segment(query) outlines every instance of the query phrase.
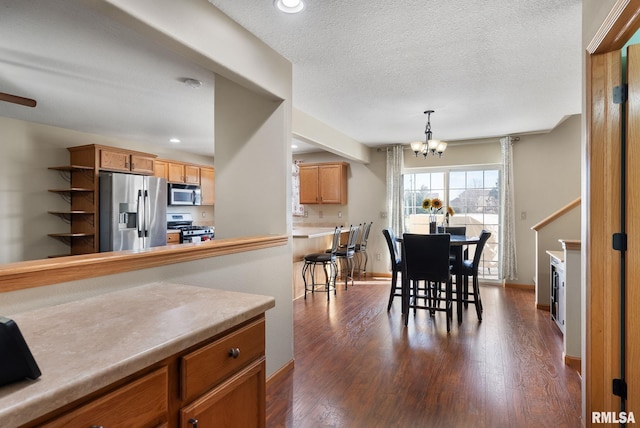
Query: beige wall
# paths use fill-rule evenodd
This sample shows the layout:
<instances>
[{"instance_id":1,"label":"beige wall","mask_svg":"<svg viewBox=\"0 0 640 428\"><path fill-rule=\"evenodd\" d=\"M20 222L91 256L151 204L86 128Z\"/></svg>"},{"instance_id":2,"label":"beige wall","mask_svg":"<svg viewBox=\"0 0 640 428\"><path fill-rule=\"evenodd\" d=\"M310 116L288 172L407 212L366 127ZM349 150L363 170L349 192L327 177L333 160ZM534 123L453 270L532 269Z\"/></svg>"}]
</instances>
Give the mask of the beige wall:
<instances>
[{"instance_id":1,"label":"beige wall","mask_svg":"<svg viewBox=\"0 0 640 428\"><path fill-rule=\"evenodd\" d=\"M536 274L535 269L536 252L535 241L535 232L530 228L580 196L581 170L581 153L580 149L581 135L581 115L573 115L548 134L523 135L513 146L517 248L518 267L518 279L515 283L533 285ZM568 239L579 236L580 225L575 223L573 229L567 232L570 236L557 236ZM562 250L561 246L558 242L551 250ZM526 218L522 218L523 212Z\"/></svg>"}]
</instances>

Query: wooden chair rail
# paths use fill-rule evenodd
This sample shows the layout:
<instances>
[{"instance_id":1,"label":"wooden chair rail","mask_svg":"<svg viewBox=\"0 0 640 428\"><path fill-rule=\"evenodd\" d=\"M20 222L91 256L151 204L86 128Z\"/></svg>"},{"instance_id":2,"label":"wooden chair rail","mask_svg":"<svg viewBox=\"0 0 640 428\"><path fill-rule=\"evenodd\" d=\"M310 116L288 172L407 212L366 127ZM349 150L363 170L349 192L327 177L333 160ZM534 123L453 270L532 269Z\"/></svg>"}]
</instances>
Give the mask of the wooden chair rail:
<instances>
[{"instance_id":1,"label":"wooden chair rail","mask_svg":"<svg viewBox=\"0 0 640 428\"><path fill-rule=\"evenodd\" d=\"M156 247L141 251L123 251L72 256L45 260L39 260L20 262L3 265L0 269L0 293L52 284L113 274L225 255L285 245L287 244L289 237L285 235L273 235L216 240L200 243Z\"/></svg>"}]
</instances>

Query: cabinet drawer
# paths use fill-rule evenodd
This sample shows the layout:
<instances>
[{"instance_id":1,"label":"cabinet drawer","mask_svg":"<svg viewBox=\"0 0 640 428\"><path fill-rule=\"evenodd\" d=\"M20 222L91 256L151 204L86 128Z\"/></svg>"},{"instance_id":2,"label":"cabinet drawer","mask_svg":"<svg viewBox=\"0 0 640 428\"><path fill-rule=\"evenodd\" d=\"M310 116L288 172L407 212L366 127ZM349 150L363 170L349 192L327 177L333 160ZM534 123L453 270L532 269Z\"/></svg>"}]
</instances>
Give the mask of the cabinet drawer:
<instances>
[{"instance_id":1,"label":"cabinet drawer","mask_svg":"<svg viewBox=\"0 0 640 428\"><path fill-rule=\"evenodd\" d=\"M175 244L179 244L180 242L180 232L176 232L178 233L167 233L167 244L170 245Z\"/></svg>"},{"instance_id":2,"label":"cabinet drawer","mask_svg":"<svg viewBox=\"0 0 640 428\"><path fill-rule=\"evenodd\" d=\"M164 367L92 401L44 425L45 428L60 427L79 427L102 426L111 428L118 427L155 427L167 421L168 403L168 367Z\"/></svg>"},{"instance_id":3,"label":"cabinet drawer","mask_svg":"<svg viewBox=\"0 0 640 428\"><path fill-rule=\"evenodd\" d=\"M190 401L224 380L251 362L264 355L265 349L265 322L262 318L228 335L181 358L180 375L181 398L186 401ZM239 351L235 358L233 354L234 350Z\"/></svg>"}]
</instances>

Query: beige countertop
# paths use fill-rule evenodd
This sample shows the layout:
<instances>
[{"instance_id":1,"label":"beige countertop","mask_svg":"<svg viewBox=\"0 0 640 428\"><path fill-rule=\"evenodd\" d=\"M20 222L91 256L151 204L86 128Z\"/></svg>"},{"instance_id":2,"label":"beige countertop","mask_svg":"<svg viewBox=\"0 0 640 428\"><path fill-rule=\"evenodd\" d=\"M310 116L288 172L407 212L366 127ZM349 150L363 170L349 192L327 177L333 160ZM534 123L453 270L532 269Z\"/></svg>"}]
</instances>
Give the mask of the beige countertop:
<instances>
[{"instance_id":1,"label":"beige countertop","mask_svg":"<svg viewBox=\"0 0 640 428\"><path fill-rule=\"evenodd\" d=\"M292 234L293 238L315 238L319 237L330 236L334 233L335 227L293 227ZM348 227L347 229L343 228L342 233L349 231Z\"/></svg>"},{"instance_id":2,"label":"beige countertop","mask_svg":"<svg viewBox=\"0 0 640 428\"><path fill-rule=\"evenodd\" d=\"M102 295L86 299L8 316L18 325L42 373L36 381L27 380L0 387L0 426L5 427L20 425L52 411L155 363L256 316L275 306L273 297L176 284L159 282Z\"/></svg>"}]
</instances>

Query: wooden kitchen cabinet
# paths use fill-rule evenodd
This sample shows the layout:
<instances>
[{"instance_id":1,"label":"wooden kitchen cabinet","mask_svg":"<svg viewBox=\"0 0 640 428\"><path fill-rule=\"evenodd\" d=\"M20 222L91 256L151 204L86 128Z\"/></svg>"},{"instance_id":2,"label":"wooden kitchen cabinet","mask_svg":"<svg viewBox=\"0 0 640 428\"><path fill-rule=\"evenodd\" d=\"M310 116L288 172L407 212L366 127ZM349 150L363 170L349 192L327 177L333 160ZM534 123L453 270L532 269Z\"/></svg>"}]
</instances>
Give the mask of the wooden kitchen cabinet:
<instances>
[{"instance_id":1,"label":"wooden kitchen cabinet","mask_svg":"<svg viewBox=\"0 0 640 428\"><path fill-rule=\"evenodd\" d=\"M25 427L40 427L51 428L75 426L134 427L180 427L199 428L231 426L244 427L264 427L266 422L265 373L265 316L261 315L161 361L106 388L104 393L78 400L76 405L72 405L26 424Z\"/></svg>"},{"instance_id":2,"label":"wooden kitchen cabinet","mask_svg":"<svg viewBox=\"0 0 640 428\"><path fill-rule=\"evenodd\" d=\"M155 161L154 159L154 176L168 180L168 162L163 160L156 159Z\"/></svg>"},{"instance_id":3,"label":"wooden kitchen cabinet","mask_svg":"<svg viewBox=\"0 0 640 428\"><path fill-rule=\"evenodd\" d=\"M200 185L200 167L194 165L182 163L174 162L169 162L168 167L168 174L167 181L174 183L180 183L187 184Z\"/></svg>"},{"instance_id":4,"label":"wooden kitchen cabinet","mask_svg":"<svg viewBox=\"0 0 640 428\"><path fill-rule=\"evenodd\" d=\"M214 178L215 172L214 168L200 167L200 175L201 197L201 201L202 205L214 205L214 194L215 196L214 187Z\"/></svg>"},{"instance_id":5,"label":"wooden kitchen cabinet","mask_svg":"<svg viewBox=\"0 0 640 428\"><path fill-rule=\"evenodd\" d=\"M218 340L183 357L181 364L181 397L184 402L192 402L180 411L180 427L184 428L197 426L197 428L223 426L252 427L264 427L265 413L265 333L265 319L259 319Z\"/></svg>"},{"instance_id":6,"label":"wooden kitchen cabinet","mask_svg":"<svg viewBox=\"0 0 640 428\"><path fill-rule=\"evenodd\" d=\"M156 427L167 423L168 409L168 367L163 367L150 374L146 375L71 411L43 425L42 428L87 427Z\"/></svg>"},{"instance_id":7,"label":"wooden kitchen cabinet","mask_svg":"<svg viewBox=\"0 0 640 428\"><path fill-rule=\"evenodd\" d=\"M300 182L300 204L347 204L347 181L348 163L344 162L337 162L335 163L299 164Z\"/></svg>"},{"instance_id":8,"label":"wooden kitchen cabinet","mask_svg":"<svg viewBox=\"0 0 640 428\"><path fill-rule=\"evenodd\" d=\"M112 171L138 173L145 175L154 175L154 161L155 155L129 151L112 148L107 148L101 147L99 150L99 169Z\"/></svg>"},{"instance_id":9,"label":"wooden kitchen cabinet","mask_svg":"<svg viewBox=\"0 0 640 428\"><path fill-rule=\"evenodd\" d=\"M180 244L180 235L181 235L180 231L177 231L173 232L167 232L167 245L171 245Z\"/></svg>"},{"instance_id":10,"label":"wooden kitchen cabinet","mask_svg":"<svg viewBox=\"0 0 640 428\"><path fill-rule=\"evenodd\" d=\"M265 426L265 388L264 384L265 372L265 359L261 358L200 398L180 411L180 428L237 427L244 427L248 428Z\"/></svg>"}]
</instances>

